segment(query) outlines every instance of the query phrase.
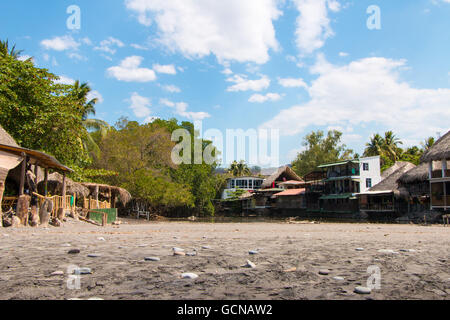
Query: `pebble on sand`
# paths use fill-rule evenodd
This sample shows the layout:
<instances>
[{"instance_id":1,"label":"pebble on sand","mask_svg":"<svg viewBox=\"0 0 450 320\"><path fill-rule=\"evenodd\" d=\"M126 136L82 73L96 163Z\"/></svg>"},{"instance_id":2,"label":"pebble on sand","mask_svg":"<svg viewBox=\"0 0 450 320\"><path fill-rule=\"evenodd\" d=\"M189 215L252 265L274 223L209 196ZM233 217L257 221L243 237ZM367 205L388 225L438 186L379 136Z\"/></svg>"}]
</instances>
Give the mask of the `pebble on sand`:
<instances>
[{"instance_id":1,"label":"pebble on sand","mask_svg":"<svg viewBox=\"0 0 450 320\"><path fill-rule=\"evenodd\" d=\"M186 256L186 253L182 251L174 251L173 255L176 256Z\"/></svg>"},{"instance_id":2,"label":"pebble on sand","mask_svg":"<svg viewBox=\"0 0 450 320\"><path fill-rule=\"evenodd\" d=\"M147 257L146 256L145 261L151 261L155 262L160 261L160 258L156 257Z\"/></svg>"},{"instance_id":3,"label":"pebble on sand","mask_svg":"<svg viewBox=\"0 0 450 320\"><path fill-rule=\"evenodd\" d=\"M84 268L77 268L73 270L73 274L78 275L92 274L92 270L90 268L86 268L86 267Z\"/></svg>"},{"instance_id":4,"label":"pebble on sand","mask_svg":"<svg viewBox=\"0 0 450 320\"><path fill-rule=\"evenodd\" d=\"M364 248L357 248L354 250L359 251L364 251Z\"/></svg>"},{"instance_id":5,"label":"pebble on sand","mask_svg":"<svg viewBox=\"0 0 450 320\"><path fill-rule=\"evenodd\" d=\"M79 254L80 252L80 250L78 249L72 249L68 251L68 254Z\"/></svg>"},{"instance_id":6,"label":"pebble on sand","mask_svg":"<svg viewBox=\"0 0 450 320\"><path fill-rule=\"evenodd\" d=\"M372 290L371 289L367 287L362 287L360 286L355 288L354 292L358 294L370 294Z\"/></svg>"},{"instance_id":7,"label":"pebble on sand","mask_svg":"<svg viewBox=\"0 0 450 320\"><path fill-rule=\"evenodd\" d=\"M71 244L67 243L60 245L63 247L71 247Z\"/></svg>"},{"instance_id":8,"label":"pebble on sand","mask_svg":"<svg viewBox=\"0 0 450 320\"><path fill-rule=\"evenodd\" d=\"M256 255L260 253L256 250L252 250L250 251L249 252L250 255Z\"/></svg>"},{"instance_id":9,"label":"pebble on sand","mask_svg":"<svg viewBox=\"0 0 450 320\"><path fill-rule=\"evenodd\" d=\"M245 265L242 267L249 268L256 268L256 265L252 262L249 260L247 260Z\"/></svg>"},{"instance_id":10,"label":"pebble on sand","mask_svg":"<svg viewBox=\"0 0 450 320\"><path fill-rule=\"evenodd\" d=\"M192 256L197 256L197 253L195 252L190 252L185 254L187 255L185 256L194 257Z\"/></svg>"},{"instance_id":11,"label":"pebble on sand","mask_svg":"<svg viewBox=\"0 0 450 320\"><path fill-rule=\"evenodd\" d=\"M197 279L198 277L198 275L193 273L184 273L180 276L184 279Z\"/></svg>"},{"instance_id":12,"label":"pebble on sand","mask_svg":"<svg viewBox=\"0 0 450 320\"><path fill-rule=\"evenodd\" d=\"M345 279L345 278L337 276L333 277L333 280L340 281L344 281Z\"/></svg>"},{"instance_id":13,"label":"pebble on sand","mask_svg":"<svg viewBox=\"0 0 450 320\"><path fill-rule=\"evenodd\" d=\"M183 252L186 250L177 247L173 247L172 250L175 252Z\"/></svg>"},{"instance_id":14,"label":"pebble on sand","mask_svg":"<svg viewBox=\"0 0 450 320\"><path fill-rule=\"evenodd\" d=\"M208 250L212 248L209 246L202 246L202 249Z\"/></svg>"},{"instance_id":15,"label":"pebble on sand","mask_svg":"<svg viewBox=\"0 0 450 320\"><path fill-rule=\"evenodd\" d=\"M327 269L321 269L320 271L319 269L319 274L322 275L329 275L330 271Z\"/></svg>"},{"instance_id":16,"label":"pebble on sand","mask_svg":"<svg viewBox=\"0 0 450 320\"><path fill-rule=\"evenodd\" d=\"M392 254L398 254L398 252L393 251L395 250L387 249L382 249L378 250L379 253Z\"/></svg>"},{"instance_id":17,"label":"pebble on sand","mask_svg":"<svg viewBox=\"0 0 450 320\"><path fill-rule=\"evenodd\" d=\"M97 254L88 254L87 257L92 258L97 258L102 256L98 254Z\"/></svg>"},{"instance_id":18,"label":"pebble on sand","mask_svg":"<svg viewBox=\"0 0 450 320\"><path fill-rule=\"evenodd\" d=\"M97 240L102 241L106 241L105 238L101 237L98 237Z\"/></svg>"},{"instance_id":19,"label":"pebble on sand","mask_svg":"<svg viewBox=\"0 0 450 320\"><path fill-rule=\"evenodd\" d=\"M64 271L53 271L55 272L51 273L51 276L55 276L64 275Z\"/></svg>"},{"instance_id":20,"label":"pebble on sand","mask_svg":"<svg viewBox=\"0 0 450 320\"><path fill-rule=\"evenodd\" d=\"M297 268L295 267L292 268L284 270L284 272L289 273L289 272L293 272L297 271Z\"/></svg>"}]
</instances>

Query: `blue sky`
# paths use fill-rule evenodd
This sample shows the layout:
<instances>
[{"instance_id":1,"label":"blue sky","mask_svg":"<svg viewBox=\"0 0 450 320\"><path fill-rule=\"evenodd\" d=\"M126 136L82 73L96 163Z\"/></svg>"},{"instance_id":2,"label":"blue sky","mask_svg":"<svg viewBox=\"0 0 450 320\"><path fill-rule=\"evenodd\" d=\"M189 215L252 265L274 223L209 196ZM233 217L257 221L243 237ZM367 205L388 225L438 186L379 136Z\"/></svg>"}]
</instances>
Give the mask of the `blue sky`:
<instances>
[{"instance_id":1,"label":"blue sky","mask_svg":"<svg viewBox=\"0 0 450 320\"><path fill-rule=\"evenodd\" d=\"M222 1L200 0L137 0L55 1L45 0L20 2L2 1L0 5L0 39L7 39L34 59L37 66L47 68L68 83L74 79L89 82L100 102L97 107L97 117L114 124L121 115L140 122L151 121L152 117L203 120L203 130L213 128L225 133L225 129L280 129L280 164L289 163L301 149L302 138L312 130L338 129L344 132L343 142L360 154L372 133L394 130L406 145L418 144L428 136L444 134L450 127L450 0L398 0L394 1L296 0ZM81 11L81 29L68 30L66 22L70 15L66 11L70 5L77 5ZM370 15L366 11L370 5L379 6L381 15L381 30L369 30L366 23Z\"/></svg>"}]
</instances>

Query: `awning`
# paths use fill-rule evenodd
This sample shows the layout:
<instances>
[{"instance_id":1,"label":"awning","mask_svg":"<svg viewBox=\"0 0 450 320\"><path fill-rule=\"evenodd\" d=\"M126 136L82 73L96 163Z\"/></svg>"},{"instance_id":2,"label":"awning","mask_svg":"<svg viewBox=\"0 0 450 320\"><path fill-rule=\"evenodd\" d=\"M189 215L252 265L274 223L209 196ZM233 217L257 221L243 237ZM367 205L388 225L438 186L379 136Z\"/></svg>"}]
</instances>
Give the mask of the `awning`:
<instances>
[{"instance_id":1,"label":"awning","mask_svg":"<svg viewBox=\"0 0 450 320\"><path fill-rule=\"evenodd\" d=\"M329 195L325 195L321 197L320 196L320 200L324 200L341 199L350 199L352 200L357 198L353 194L349 193L351 194L345 194Z\"/></svg>"},{"instance_id":2,"label":"awning","mask_svg":"<svg viewBox=\"0 0 450 320\"><path fill-rule=\"evenodd\" d=\"M336 181L345 180L349 179L355 182L360 182L360 179L358 178L352 178L349 176L343 176L341 177L332 177L325 180L326 181Z\"/></svg>"},{"instance_id":3,"label":"awning","mask_svg":"<svg viewBox=\"0 0 450 320\"><path fill-rule=\"evenodd\" d=\"M324 164L317 167L319 168L325 168L334 166L347 164L350 163L359 164L359 160L346 160L348 161L344 161L328 164Z\"/></svg>"},{"instance_id":4,"label":"awning","mask_svg":"<svg viewBox=\"0 0 450 320\"><path fill-rule=\"evenodd\" d=\"M393 192L393 190L384 190L380 191L369 191L362 193L358 193L357 196L364 195L375 195L392 194Z\"/></svg>"}]
</instances>

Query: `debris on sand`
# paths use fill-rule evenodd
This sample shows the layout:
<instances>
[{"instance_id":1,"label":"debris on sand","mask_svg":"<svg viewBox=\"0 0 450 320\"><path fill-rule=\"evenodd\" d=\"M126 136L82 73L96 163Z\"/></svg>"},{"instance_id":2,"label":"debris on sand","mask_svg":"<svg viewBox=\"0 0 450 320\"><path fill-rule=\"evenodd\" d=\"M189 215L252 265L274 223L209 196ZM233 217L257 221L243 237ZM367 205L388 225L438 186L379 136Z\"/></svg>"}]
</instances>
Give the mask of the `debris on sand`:
<instances>
[{"instance_id":1,"label":"debris on sand","mask_svg":"<svg viewBox=\"0 0 450 320\"><path fill-rule=\"evenodd\" d=\"M245 265L244 265L241 267L248 268L256 268L256 265L252 262L249 260L247 260Z\"/></svg>"},{"instance_id":2,"label":"debris on sand","mask_svg":"<svg viewBox=\"0 0 450 320\"><path fill-rule=\"evenodd\" d=\"M198 275L194 273L184 273L180 276L184 279L197 279L198 277Z\"/></svg>"}]
</instances>

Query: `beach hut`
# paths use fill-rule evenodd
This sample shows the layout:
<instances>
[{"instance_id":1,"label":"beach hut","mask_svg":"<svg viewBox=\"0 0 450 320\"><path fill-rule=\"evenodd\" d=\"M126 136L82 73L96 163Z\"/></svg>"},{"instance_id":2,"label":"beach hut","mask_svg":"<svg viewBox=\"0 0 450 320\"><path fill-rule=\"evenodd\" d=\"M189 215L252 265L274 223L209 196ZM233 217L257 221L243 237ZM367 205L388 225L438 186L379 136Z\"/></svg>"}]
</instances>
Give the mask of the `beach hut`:
<instances>
[{"instance_id":1,"label":"beach hut","mask_svg":"<svg viewBox=\"0 0 450 320\"><path fill-rule=\"evenodd\" d=\"M15 168L19 175L17 206L18 216L22 224L26 225L28 220L28 209L30 204L28 197L23 197L25 194L25 186L27 185L31 193L38 183L37 179L38 167L45 169L44 184L44 189L47 190L48 175L49 169L61 172L63 176L62 201L62 208L66 207L66 199L65 195L66 187L66 173L72 172L72 170L58 162L55 158L42 152L20 147L8 133L0 126L0 202L3 202L3 195L9 172ZM34 167L34 174L29 168ZM36 209L31 211L36 212ZM2 213L0 216L2 219ZM36 207L37 202L34 207Z\"/></svg>"},{"instance_id":2,"label":"beach hut","mask_svg":"<svg viewBox=\"0 0 450 320\"><path fill-rule=\"evenodd\" d=\"M89 189L89 194L87 198L88 199L84 199L84 209L100 209L115 208L118 200L122 205L124 207L131 201L132 197L130 193L125 189L118 187L104 184L92 183L82 183L83 186Z\"/></svg>"},{"instance_id":3,"label":"beach hut","mask_svg":"<svg viewBox=\"0 0 450 320\"><path fill-rule=\"evenodd\" d=\"M288 166L285 166L281 167L274 173L263 182L261 187L262 189L279 188L279 184L282 183L289 181L296 181L303 182L303 180Z\"/></svg>"},{"instance_id":4,"label":"beach hut","mask_svg":"<svg viewBox=\"0 0 450 320\"><path fill-rule=\"evenodd\" d=\"M445 134L445 135L438 139L432 147L428 149L422 157L421 162L428 164L428 175L430 183L430 208L433 210L446 211L450 210L450 131Z\"/></svg>"},{"instance_id":5,"label":"beach hut","mask_svg":"<svg viewBox=\"0 0 450 320\"><path fill-rule=\"evenodd\" d=\"M410 170L401 176L398 180L399 186L407 190L409 194L409 212L422 212L426 211L430 209L430 185L428 171L428 163L421 163L421 164Z\"/></svg>"},{"instance_id":6,"label":"beach hut","mask_svg":"<svg viewBox=\"0 0 450 320\"><path fill-rule=\"evenodd\" d=\"M407 172L415 168L414 164L407 162L397 162L394 166L387 170L382 176L383 180L382 181L365 192L358 194L359 204L359 208L361 212L377 214L378 213L396 213L407 212L408 210L409 193L407 189L403 187L399 184L399 179Z\"/></svg>"}]
</instances>

